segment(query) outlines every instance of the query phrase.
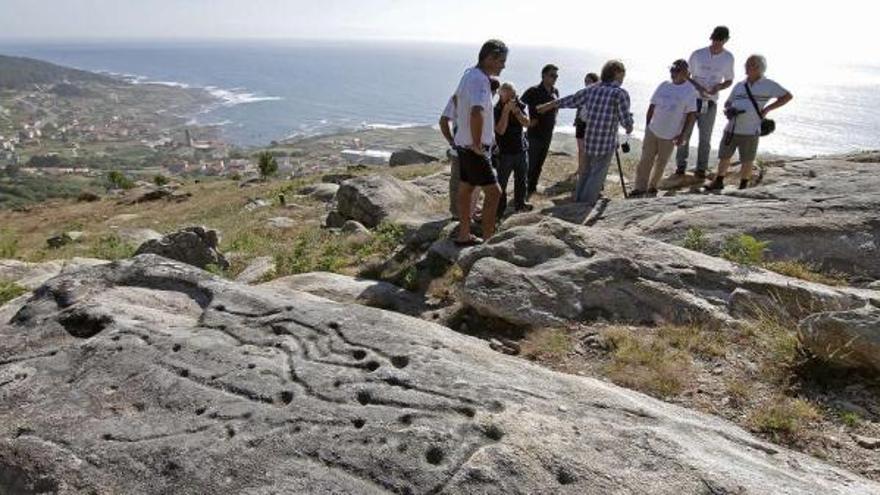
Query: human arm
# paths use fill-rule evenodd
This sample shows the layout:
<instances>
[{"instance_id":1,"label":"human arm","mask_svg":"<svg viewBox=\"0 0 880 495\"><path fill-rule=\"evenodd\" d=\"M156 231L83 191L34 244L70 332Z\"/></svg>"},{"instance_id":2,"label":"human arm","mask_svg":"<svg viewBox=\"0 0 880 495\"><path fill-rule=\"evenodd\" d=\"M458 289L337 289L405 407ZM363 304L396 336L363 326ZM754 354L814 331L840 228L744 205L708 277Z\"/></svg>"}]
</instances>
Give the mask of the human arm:
<instances>
[{"instance_id":1,"label":"human arm","mask_svg":"<svg viewBox=\"0 0 880 495\"><path fill-rule=\"evenodd\" d=\"M454 146L454 137L451 130L450 123L450 119L444 115L440 117L439 123L440 131L444 138L450 146Z\"/></svg>"},{"instance_id":2,"label":"human arm","mask_svg":"<svg viewBox=\"0 0 880 495\"><path fill-rule=\"evenodd\" d=\"M649 106L647 113L646 120L646 127L649 126L653 117L654 112L655 108L655 104L651 103Z\"/></svg>"},{"instance_id":3,"label":"human arm","mask_svg":"<svg viewBox=\"0 0 880 495\"><path fill-rule=\"evenodd\" d=\"M511 110L510 109L510 102L509 102L503 106L499 112L496 111L496 121L495 130L496 134L502 135L506 133L509 123Z\"/></svg>"},{"instance_id":4,"label":"human arm","mask_svg":"<svg viewBox=\"0 0 880 495\"><path fill-rule=\"evenodd\" d=\"M620 125L625 129L627 134L632 134L634 125L633 116L630 109L630 98L627 92L621 88L618 93L618 108Z\"/></svg>"},{"instance_id":5,"label":"human arm","mask_svg":"<svg viewBox=\"0 0 880 495\"><path fill-rule=\"evenodd\" d=\"M529 117L528 117L520 106L521 105L515 105L511 113L522 126L527 127L530 123Z\"/></svg>"},{"instance_id":6,"label":"human arm","mask_svg":"<svg viewBox=\"0 0 880 495\"><path fill-rule=\"evenodd\" d=\"M723 81L720 83L715 85L711 88L709 94L713 95L732 86L735 77L734 68L734 57L730 55L729 63L728 63L723 75Z\"/></svg>"},{"instance_id":7,"label":"human arm","mask_svg":"<svg viewBox=\"0 0 880 495\"><path fill-rule=\"evenodd\" d=\"M764 108L762 113L762 117L765 117L769 112L777 109L785 105L790 102L793 98L793 96L790 92L786 92L784 95L778 98L771 104Z\"/></svg>"},{"instance_id":8,"label":"human arm","mask_svg":"<svg viewBox=\"0 0 880 495\"><path fill-rule=\"evenodd\" d=\"M733 79L729 79L715 85L707 90L707 94L713 95L717 93L730 87L733 83Z\"/></svg>"},{"instance_id":9,"label":"human arm","mask_svg":"<svg viewBox=\"0 0 880 495\"><path fill-rule=\"evenodd\" d=\"M674 143L679 146L684 145L684 135L687 129L691 128L695 121L697 116L697 112L689 112L686 118L683 127L680 132L677 136L673 138Z\"/></svg>"},{"instance_id":10,"label":"human arm","mask_svg":"<svg viewBox=\"0 0 880 495\"><path fill-rule=\"evenodd\" d=\"M535 106L536 113L541 114L560 108L558 104L559 100L556 100ZM533 117L531 126L537 123L537 119Z\"/></svg>"}]
</instances>

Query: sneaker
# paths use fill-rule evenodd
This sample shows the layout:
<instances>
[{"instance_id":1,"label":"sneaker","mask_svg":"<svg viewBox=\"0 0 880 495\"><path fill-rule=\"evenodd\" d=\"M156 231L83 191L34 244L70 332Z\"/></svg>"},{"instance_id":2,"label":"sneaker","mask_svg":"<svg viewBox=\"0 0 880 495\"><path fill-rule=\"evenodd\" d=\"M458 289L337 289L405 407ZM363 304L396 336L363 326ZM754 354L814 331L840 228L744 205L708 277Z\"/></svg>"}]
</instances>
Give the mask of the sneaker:
<instances>
[{"instance_id":1,"label":"sneaker","mask_svg":"<svg viewBox=\"0 0 880 495\"><path fill-rule=\"evenodd\" d=\"M515 212L528 212L533 210L534 206L530 204L526 203L522 204L522 205L515 207Z\"/></svg>"},{"instance_id":2,"label":"sneaker","mask_svg":"<svg viewBox=\"0 0 880 495\"><path fill-rule=\"evenodd\" d=\"M646 194L647 197L657 197L659 192L657 189L649 189Z\"/></svg>"},{"instance_id":3,"label":"sneaker","mask_svg":"<svg viewBox=\"0 0 880 495\"><path fill-rule=\"evenodd\" d=\"M628 198L631 199L636 199L641 198L645 196L645 191L634 190L629 193Z\"/></svg>"},{"instance_id":4,"label":"sneaker","mask_svg":"<svg viewBox=\"0 0 880 495\"><path fill-rule=\"evenodd\" d=\"M724 189L724 177L716 177L712 182L705 186L706 191L719 191Z\"/></svg>"},{"instance_id":5,"label":"sneaker","mask_svg":"<svg viewBox=\"0 0 880 495\"><path fill-rule=\"evenodd\" d=\"M749 180L747 179L743 179L740 181L739 188L741 190L743 190L748 188L749 184Z\"/></svg>"},{"instance_id":6,"label":"sneaker","mask_svg":"<svg viewBox=\"0 0 880 495\"><path fill-rule=\"evenodd\" d=\"M704 170L695 170L694 173L694 177L698 179L706 179L707 175L706 171Z\"/></svg>"},{"instance_id":7,"label":"sneaker","mask_svg":"<svg viewBox=\"0 0 880 495\"><path fill-rule=\"evenodd\" d=\"M685 176L685 170L676 170L671 176L671 177L676 178L681 178L681 177Z\"/></svg>"}]
</instances>

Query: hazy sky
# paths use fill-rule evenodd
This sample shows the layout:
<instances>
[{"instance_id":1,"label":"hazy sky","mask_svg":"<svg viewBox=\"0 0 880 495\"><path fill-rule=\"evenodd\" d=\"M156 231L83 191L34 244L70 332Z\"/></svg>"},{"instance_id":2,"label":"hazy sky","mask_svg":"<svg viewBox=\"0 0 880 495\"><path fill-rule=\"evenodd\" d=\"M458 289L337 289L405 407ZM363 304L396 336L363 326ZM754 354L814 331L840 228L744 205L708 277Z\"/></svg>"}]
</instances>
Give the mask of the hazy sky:
<instances>
[{"instance_id":1,"label":"hazy sky","mask_svg":"<svg viewBox=\"0 0 880 495\"><path fill-rule=\"evenodd\" d=\"M523 1L483 0L43 0L0 0L0 38L54 39L115 38L308 38L331 39L414 39L432 41L477 43L489 37L500 37L513 48L518 44L577 47L634 59L684 51L706 43L712 26L726 23L732 30L731 48L737 53L761 51L771 59L800 64L831 59L841 62L876 63L880 58L880 47L869 35L875 31L877 8L855 0L798 4L768 0L701 0L658 1L645 4L618 1L532 0Z\"/></svg>"}]
</instances>

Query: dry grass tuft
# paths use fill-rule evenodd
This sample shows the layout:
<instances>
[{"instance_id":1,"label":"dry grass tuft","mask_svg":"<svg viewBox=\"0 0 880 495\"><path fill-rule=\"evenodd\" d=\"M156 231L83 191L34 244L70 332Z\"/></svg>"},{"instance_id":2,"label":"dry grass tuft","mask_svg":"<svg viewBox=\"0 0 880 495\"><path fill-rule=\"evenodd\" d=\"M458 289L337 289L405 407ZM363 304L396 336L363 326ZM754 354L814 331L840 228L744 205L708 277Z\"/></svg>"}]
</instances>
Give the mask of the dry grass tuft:
<instances>
[{"instance_id":1,"label":"dry grass tuft","mask_svg":"<svg viewBox=\"0 0 880 495\"><path fill-rule=\"evenodd\" d=\"M617 384L661 397L668 397L680 393L691 380L694 372L692 358L688 350L679 349L672 345L670 341L656 335L637 335L631 330L620 327L613 327L603 331L603 336L612 348L610 363L606 366L606 374Z\"/></svg>"},{"instance_id":2,"label":"dry grass tuft","mask_svg":"<svg viewBox=\"0 0 880 495\"><path fill-rule=\"evenodd\" d=\"M567 329L553 328L540 328L530 332L522 347L522 353L528 357L541 360L557 361L565 357L574 350L574 342L570 333Z\"/></svg>"},{"instance_id":3,"label":"dry grass tuft","mask_svg":"<svg viewBox=\"0 0 880 495\"><path fill-rule=\"evenodd\" d=\"M832 286L845 286L849 283L842 274L834 273L822 273L815 265L795 260L789 260L787 261L776 261L764 263L763 267L771 271L787 276L811 282Z\"/></svg>"},{"instance_id":4,"label":"dry grass tuft","mask_svg":"<svg viewBox=\"0 0 880 495\"><path fill-rule=\"evenodd\" d=\"M751 427L762 433L769 434L776 442L787 443L794 443L807 437L812 424L822 419L822 415L816 407L802 399L779 396L773 398L770 402L758 408L754 409L748 420Z\"/></svg>"}]
</instances>

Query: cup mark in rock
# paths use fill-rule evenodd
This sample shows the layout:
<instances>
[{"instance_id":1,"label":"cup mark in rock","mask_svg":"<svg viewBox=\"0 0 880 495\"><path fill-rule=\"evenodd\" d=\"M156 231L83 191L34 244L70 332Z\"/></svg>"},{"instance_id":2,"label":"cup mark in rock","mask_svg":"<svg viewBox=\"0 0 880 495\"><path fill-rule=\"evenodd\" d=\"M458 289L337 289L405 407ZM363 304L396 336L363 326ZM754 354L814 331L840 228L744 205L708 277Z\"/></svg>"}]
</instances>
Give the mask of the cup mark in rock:
<instances>
[{"instance_id":1,"label":"cup mark in rock","mask_svg":"<svg viewBox=\"0 0 880 495\"><path fill-rule=\"evenodd\" d=\"M426 461L430 464L434 465L438 465L442 463L445 457L444 451L438 447L434 446L427 450L425 457Z\"/></svg>"},{"instance_id":2,"label":"cup mark in rock","mask_svg":"<svg viewBox=\"0 0 880 495\"><path fill-rule=\"evenodd\" d=\"M407 367L409 364L409 356L398 355L400 356L394 356L391 358L391 362L394 367L401 369Z\"/></svg>"}]
</instances>

